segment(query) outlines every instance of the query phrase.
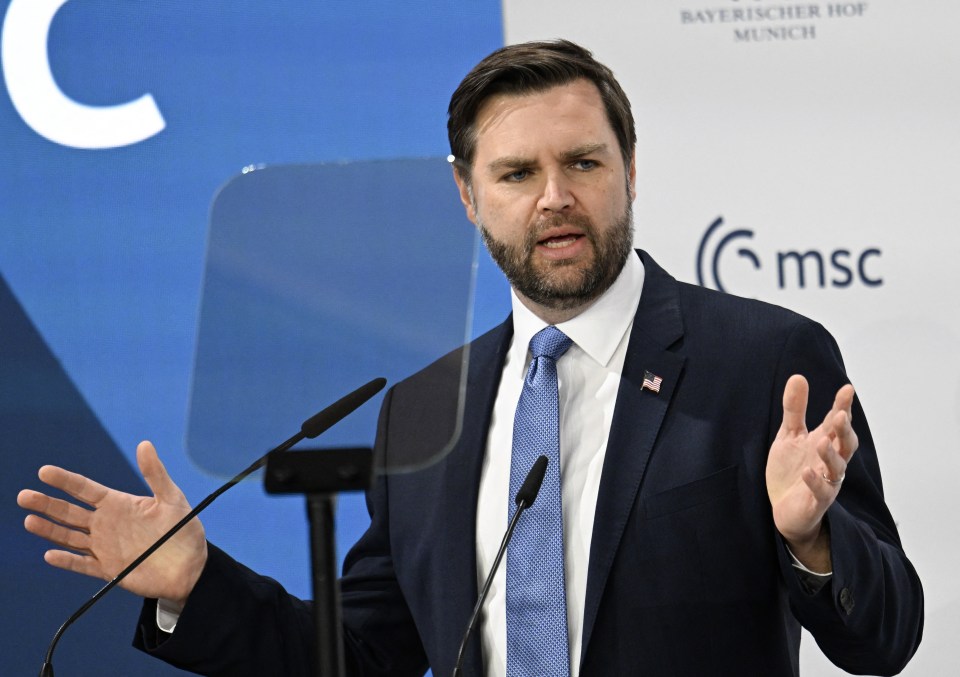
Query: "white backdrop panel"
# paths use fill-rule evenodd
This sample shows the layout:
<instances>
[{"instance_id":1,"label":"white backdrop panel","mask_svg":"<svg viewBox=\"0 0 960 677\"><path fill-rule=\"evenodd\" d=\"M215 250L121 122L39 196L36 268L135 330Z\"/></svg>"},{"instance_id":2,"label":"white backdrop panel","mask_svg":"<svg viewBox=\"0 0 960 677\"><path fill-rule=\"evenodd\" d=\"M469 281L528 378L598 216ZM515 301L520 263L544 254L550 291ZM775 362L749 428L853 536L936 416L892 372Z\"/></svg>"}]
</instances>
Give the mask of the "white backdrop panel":
<instances>
[{"instance_id":1,"label":"white backdrop panel","mask_svg":"<svg viewBox=\"0 0 960 677\"><path fill-rule=\"evenodd\" d=\"M639 4L606 0L504 0L505 43L564 36L585 45L614 70L632 100L639 129L636 240L679 278L716 287L715 269L726 291L782 304L823 322L838 339L876 437L889 505L899 523L904 544L924 582L927 606L925 640L904 675L954 674L955 638L960 630L960 526L955 487L960 468L956 452L960 421L960 317L956 290L960 285L957 181L960 177L960 48L955 36L960 7L945 0L917 2L777 2L773 0L661 0ZM801 658L804 676L838 675L806 635Z\"/></svg>"}]
</instances>

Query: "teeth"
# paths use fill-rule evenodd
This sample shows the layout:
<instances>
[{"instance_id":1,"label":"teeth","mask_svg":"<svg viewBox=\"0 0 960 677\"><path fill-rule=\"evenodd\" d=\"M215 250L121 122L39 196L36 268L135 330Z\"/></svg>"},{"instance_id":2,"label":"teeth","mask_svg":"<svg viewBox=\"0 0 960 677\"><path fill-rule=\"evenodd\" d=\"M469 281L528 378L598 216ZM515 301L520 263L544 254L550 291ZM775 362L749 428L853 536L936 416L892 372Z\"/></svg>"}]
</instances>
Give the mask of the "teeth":
<instances>
[{"instance_id":1,"label":"teeth","mask_svg":"<svg viewBox=\"0 0 960 677\"><path fill-rule=\"evenodd\" d=\"M547 248L558 248L566 246L570 244L575 241L576 237L570 237L565 239L559 240L550 240L543 243Z\"/></svg>"}]
</instances>

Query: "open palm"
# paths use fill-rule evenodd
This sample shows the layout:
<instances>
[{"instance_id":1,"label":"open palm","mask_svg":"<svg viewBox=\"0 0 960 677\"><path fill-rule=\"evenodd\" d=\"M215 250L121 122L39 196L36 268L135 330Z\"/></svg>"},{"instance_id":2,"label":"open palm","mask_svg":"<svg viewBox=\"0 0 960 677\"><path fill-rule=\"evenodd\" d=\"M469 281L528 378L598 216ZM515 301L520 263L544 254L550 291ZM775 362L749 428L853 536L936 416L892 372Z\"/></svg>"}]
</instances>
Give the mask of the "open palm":
<instances>
[{"instance_id":1,"label":"open palm","mask_svg":"<svg viewBox=\"0 0 960 677\"><path fill-rule=\"evenodd\" d=\"M152 497L138 496L111 489L83 476L55 466L42 466L38 476L45 483L66 493L89 507L85 507L32 490L20 491L18 505L36 513L25 517L25 529L63 548L45 552L45 560L53 566L109 581L191 510L186 498L166 472L152 444L143 441L137 448L137 459L142 475L153 493ZM120 586L142 597L167 599L182 607L203 569L207 554L204 531L199 519L194 519L128 576Z\"/></svg>"},{"instance_id":2,"label":"open palm","mask_svg":"<svg viewBox=\"0 0 960 677\"><path fill-rule=\"evenodd\" d=\"M766 469L767 488L776 527L787 541L796 556L802 560L801 552L822 538L821 525L827 510L837 497L847 465L857 448L858 440L851 424L851 414L854 392L852 385L844 385L837 393L832 408L814 430L808 431L805 423L809 389L805 377L794 375L786 383L783 400L783 421L769 453Z\"/></svg>"}]
</instances>

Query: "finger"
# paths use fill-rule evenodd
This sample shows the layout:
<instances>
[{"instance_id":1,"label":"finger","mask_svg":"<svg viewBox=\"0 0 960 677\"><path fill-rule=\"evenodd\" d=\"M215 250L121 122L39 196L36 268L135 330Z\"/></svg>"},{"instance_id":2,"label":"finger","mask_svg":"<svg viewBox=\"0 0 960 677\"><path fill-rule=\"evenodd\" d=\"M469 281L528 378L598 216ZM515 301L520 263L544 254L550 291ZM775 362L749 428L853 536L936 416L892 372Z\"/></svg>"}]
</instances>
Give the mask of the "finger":
<instances>
[{"instance_id":1,"label":"finger","mask_svg":"<svg viewBox=\"0 0 960 677\"><path fill-rule=\"evenodd\" d=\"M86 533L57 524L36 515L28 515L24 521L24 527L29 532L62 547L76 551L89 553L90 537Z\"/></svg>"},{"instance_id":2,"label":"finger","mask_svg":"<svg viewBox=\"0 0 960 677\"><path fill-rule=\"evenodd\" d=\"M184 501L184 497L178 486L173 482L159 458L155 448L149 441L142 441L137 448L137 462L144 479L157 499L166 503L178 503Z\"/></svg>"},{"instance_id":3,"label":"finger","mask_svg":"<svg viewBox=\"0 0 960 677\"><path fill-rule=\"evenodd\" d=\"M836 394L832 407L825 415L823 421L823 425L828 425L833 418L838 412L843 411L852 419L852 407L854 391L852 385L848 384L839 389Z\"/></svg>"},{"instance_id":4,"label":"finger","mask_svg":"<svg viewBox=\"0 0 960 677\"><path fill-rule=\"evenodd\" d=\"M821 472L826 479L835 481L844 477L846 469L846 461L835 449L830 439L825 437L817 445L817 453L824 466ZM830 485L829 482L824 482L829 486L839 490L839 485Z\"/></svg>"},{"instance_id":5,"label":"finger","mask_svg":"<svg viewBox=\"0 0 960 677\"><path fill-rule=\"evenodd\" d=\"M789 378L784 389L783 402L783 409L784 413L781 431L796 434L806 433L806 426L805 422L809 388L807 381L803 376L796 374Z\"/></svg>"},{"instance_id":6,"label":"finger","mask_svg":"<svg viewBox=\"0 0 960 677\"><path fill-rule=\"evenodd\" d=\"M55 466L45 465L38 470L38 477L46 484L60 490L89 505L95 506L107 495L108 489L104 486L86 477Z\"/></svg>"},{"instance_id":7,"label":"finger","mask_svg":"<svg viewBox=\"0 0 960 677\"><path fill-rule=\"evenodd\" d=\"M858 437L851 424L851 420L846 411L839 411L833 417L829 425L832 444L833 449L842 457L845 463L848 462L857 449L859 444Z\"/></svg>"},{"instance_id":8,"label":"finger","mask_svg":"<svg viewBox=\"0 0 960 677\"><path fill-rule=\"evenodd\" d=\"M60 550L48 550L44 555L44 560L49 564L58 568L98 578L110 578L105 576L99 561L94 557L87 555L82 555Z\"/></svg>"},{"instance_id":9,"label":"finger","mask_svg":"<svg viewBox=\"0 0 960 677\"><path fill-rule=\"evenodd\" d=\"M808 467L802 474L802 479L817 501L819 508L818 512L823 513L834 501L839 487L828 483L823 478L820 473Z\"/></svg>"},{"instance_id":10,"label":"finger","mask_svg":"<svg viewBox=\"0 0 960 677\"><path fill-rule=\"evenodd\" d=\"M834 406L834 410L841 411L845 411L850 419L852 420L852 408L855 392L852 384L847 384L839 389L835 397Z\"/></svg>"},{"instance_id":11,"label":"finger","mask_svg":"<svg viewBox=\"0 0 960 677\"><path fill-rule=\"evenodd\" d=\"M89 530L92 515L91 511L61 499L54 498L33 490L23 490L18 494L17 502L20 507L36 512L67 526L77 529Z\"/></svg>"}]
</instances>

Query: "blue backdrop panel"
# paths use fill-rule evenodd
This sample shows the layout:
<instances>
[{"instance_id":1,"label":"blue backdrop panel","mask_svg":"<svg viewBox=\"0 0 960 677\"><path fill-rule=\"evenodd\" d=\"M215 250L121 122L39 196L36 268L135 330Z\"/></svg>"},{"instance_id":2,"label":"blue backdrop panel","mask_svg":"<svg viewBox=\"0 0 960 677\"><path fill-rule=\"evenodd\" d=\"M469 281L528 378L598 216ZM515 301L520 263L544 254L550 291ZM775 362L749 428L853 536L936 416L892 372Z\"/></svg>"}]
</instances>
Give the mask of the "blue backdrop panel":
<instances>
[{"instance_id":1,"label":"blue backdrop panel","mask_svg":"<svg viewBox=\"0 0 960 677\"><path fill-rule=\"evenodd\" d=\"M26 317L36 330L32 341L61 371L62 380L51 380L5 351L4 388L28 388L36 397L5 389L5 437L4 474L3 567L9 567L8 612L0 622L0 675L35 673L48 636L97 583L47 568L39 557L45 546L22 532L22 513L12 505L17 488L36 485L35 468L44 462L58 462L139 493L147 491L131 468L136 443L146 437L155 442L169 471L194 503L214 489L219 480L199 470L185 449L210 208L218 189L247 166L420 157L442 158L446 155L445 112L450 93L476 60L503 44L500 3L493 0L351 1L279 0L167 0L160 2L0 0L6 48L0 97L0 273L17 301L18 315L5 305L0 318L4 350L14 348L7 329ZM257 483L246 483L221 498L205 516L207 531L218 544L253 567L279 579L297 594L309 594L304 507L301 500L265 497ZM119 592L95 618L71 628L58 654L58 674L169 674L150 660L124 668L125 652L82 633L102 633L122 647L130 640L133 604ZM60 121L73 137L92 138L74 111L97 118L108 109L150 95L164 126L140 140L91 150L46 133L35 117L43 89L54 82L56 112L68 111ZM341 555L366 523L359 496L341 501L337 540ZM270 423L263 437L280 442L311 412L293 411ZM505 305L480 292L479 329L502 317ZM484 256L478 268L478 285L501 293L505 287ZM39 401L48 430L38 433L23 406ZM84 425L49 414L76 410L82 404ZM310 408L326 404L319 395Z\"/></svg>"}]
</instances>

